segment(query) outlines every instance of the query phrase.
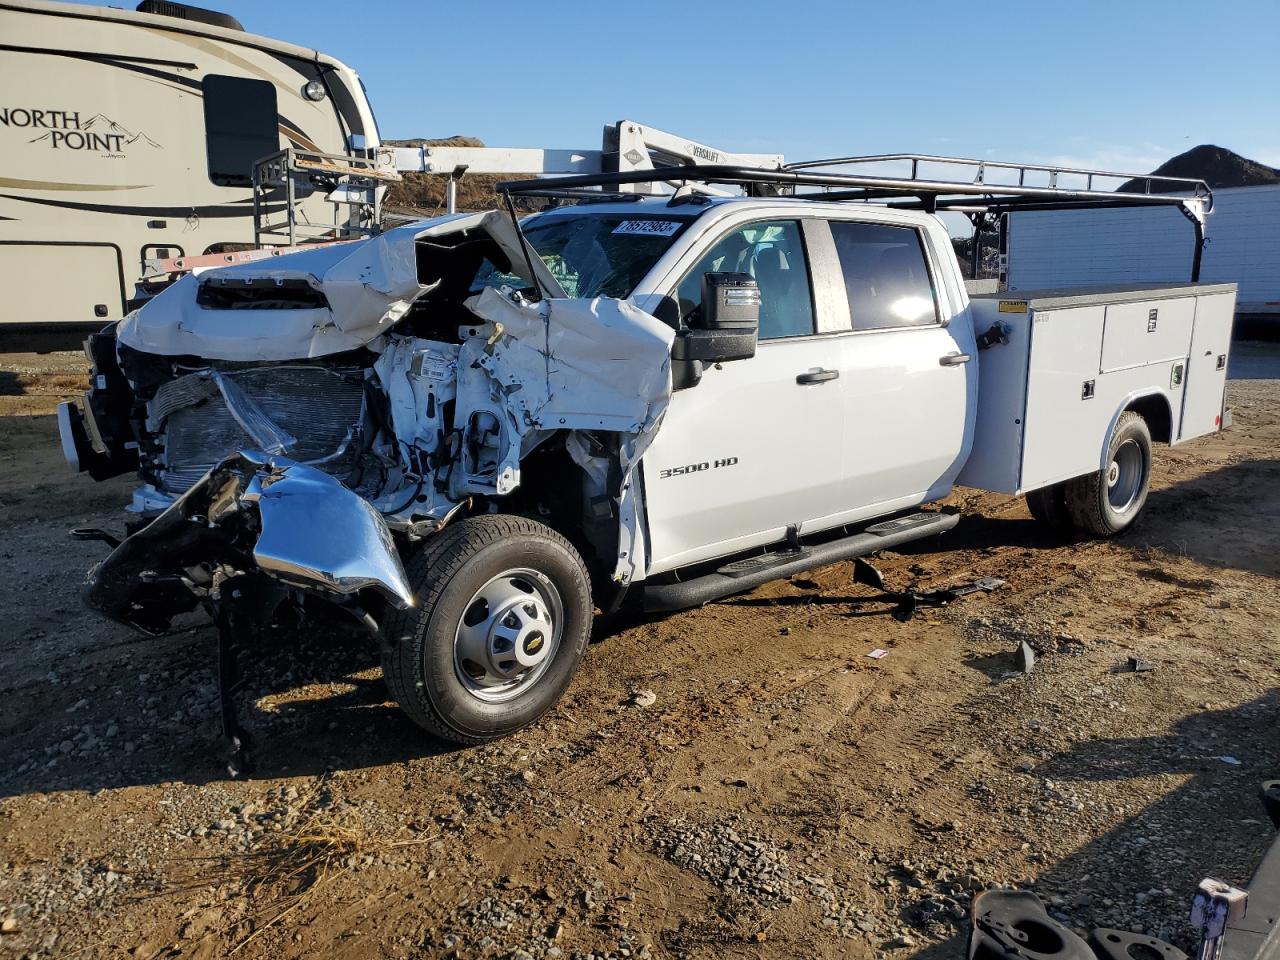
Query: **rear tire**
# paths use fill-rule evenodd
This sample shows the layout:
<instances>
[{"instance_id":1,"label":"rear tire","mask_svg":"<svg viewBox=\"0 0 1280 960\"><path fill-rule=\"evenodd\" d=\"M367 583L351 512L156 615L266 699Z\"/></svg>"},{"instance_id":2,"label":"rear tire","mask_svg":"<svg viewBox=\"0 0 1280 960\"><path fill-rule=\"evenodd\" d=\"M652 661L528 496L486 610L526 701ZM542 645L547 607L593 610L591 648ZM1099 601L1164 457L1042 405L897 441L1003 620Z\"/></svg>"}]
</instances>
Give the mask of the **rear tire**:
<instances>
[{"instance_id":1,"label":"rear tire","mask_svg":"<svg viewBox=\"0 0 1280 960\"><path fill-rule=\"evenodd\" d=\"M1152 442L1149 429L1144 419L1136 412L1126 411L1119 418L1111 435L1105 469L1067 481L1065 485L1065 504L1072 523L1077 529L1096 537L1112 537L1132 525L1144 507L1149 491L1152 463Z\"/></svg>"},{"instance_id":2,"label":"rear tire","mask_svg":"<svg viewBox=\"0 0 1280 960\"><path fill-rule=\"evenodd\" d=\"M1028 508L1033 518L1058 533L1067 533L1073 530L1073 524L1065 503L1066 483L1059 483L1028 492L1025 497Z\"/></svg>"},{"instance_id":3,"label":"rear tire","mask_svg":"<svg viewBox=\"0 0 1280 960\"><path fill-rule=\"evenodd\" d=\"M446 740L470 746L506 736L538 720L556 703L577 672L589 639L592 616L590 580L581 556L560 534L532 519L507 515L491 515L463 519L432 538L408 565L406 572L419 602L414 609L393 612L384 622L383 670L388 687L403 711L424 729Z\"/></svg>"}]
</instances>

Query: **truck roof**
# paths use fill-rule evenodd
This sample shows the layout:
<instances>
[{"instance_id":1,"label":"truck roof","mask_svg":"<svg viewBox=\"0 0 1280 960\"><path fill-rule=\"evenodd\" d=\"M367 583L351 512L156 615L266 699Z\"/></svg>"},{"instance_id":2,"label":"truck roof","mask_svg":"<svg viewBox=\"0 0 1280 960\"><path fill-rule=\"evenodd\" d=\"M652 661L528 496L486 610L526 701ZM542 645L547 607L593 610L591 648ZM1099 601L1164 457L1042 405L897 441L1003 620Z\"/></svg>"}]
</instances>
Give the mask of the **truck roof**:
<instances>
[{"instance_id":1,"label":"truck roof","mask_svg":"<svg viewBox=\"0 0 1280 960\"><path fill-rule=\"evenodd\" d=\"M695 219L712 210L722 211L728 208L754 208L775 210L780 206L792 206L810 216L830 215L845 219L861 210L879 217L887 213L894 219L906 222L923 222L936 220L935 216L922 212L890 208L881 204L856 204L815 201L792 197L762 197L697 195L696 199L671 204L671 197L642 197L635 199L604 199L551 208L537 214L538 218L554 216L640 214L647 216L661 215L683 219Z\"/></svg>"}]
</instances>

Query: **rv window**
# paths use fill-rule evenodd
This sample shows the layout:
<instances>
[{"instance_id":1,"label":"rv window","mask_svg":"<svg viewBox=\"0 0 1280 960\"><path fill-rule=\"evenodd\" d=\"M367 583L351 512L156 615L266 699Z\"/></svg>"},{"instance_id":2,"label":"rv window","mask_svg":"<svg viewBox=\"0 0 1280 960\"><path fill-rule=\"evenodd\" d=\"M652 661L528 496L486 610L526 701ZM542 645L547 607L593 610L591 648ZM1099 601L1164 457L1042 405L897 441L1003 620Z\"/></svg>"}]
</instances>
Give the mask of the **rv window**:
<instances>
[{"instance_id":1,"label":"rv window","mask_svg":"<svg viewBox=\"0 0 1280 960\"><path fill-rule=\"evenodd\" d=\"M226 186L250 186L252 167L255 161L280 149L279 142L276 93L273 85L267 81L220 75L206 75L202 82L209 177L213 183Z\"/></svg>"}]
</instances>

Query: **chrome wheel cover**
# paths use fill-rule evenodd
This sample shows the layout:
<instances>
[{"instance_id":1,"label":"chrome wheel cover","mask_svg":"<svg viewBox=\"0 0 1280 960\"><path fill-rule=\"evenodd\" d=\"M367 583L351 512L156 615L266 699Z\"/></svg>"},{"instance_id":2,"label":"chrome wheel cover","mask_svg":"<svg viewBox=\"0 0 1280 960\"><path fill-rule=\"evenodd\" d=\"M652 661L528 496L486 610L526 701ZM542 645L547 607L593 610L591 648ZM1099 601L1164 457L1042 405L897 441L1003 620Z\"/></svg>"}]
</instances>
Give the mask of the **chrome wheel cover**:
<instances>
[{"instance_id":1,"label":"chrome wheel cover","mask_svg":"<svg viewBox=\"0 0 1280 960\"><path fill-rule=\"evenodd\" d=\"M1147 466L1141 447L1137 441L1129 439L1122 442L1116 449L1106 472L1107 495L1110 506L1117 513L1123 514L1133 506L1146 482Z\"/></svg>"},{"instance_id":2,"label":"chrome wheel cover","mask_svg":"<svg viewBox=\"0 0 1280 960\"><path fill-rule=\"evenodd\" d=\"M499 703L513 700L535 685L554 661L563 630L564 610L560 594L554 583L542 573L528 568L516 568L497 575L476 591L466 606L455 634L454 659L456 677L471 696L488 703Z\"/></svg>"}]
</instances>

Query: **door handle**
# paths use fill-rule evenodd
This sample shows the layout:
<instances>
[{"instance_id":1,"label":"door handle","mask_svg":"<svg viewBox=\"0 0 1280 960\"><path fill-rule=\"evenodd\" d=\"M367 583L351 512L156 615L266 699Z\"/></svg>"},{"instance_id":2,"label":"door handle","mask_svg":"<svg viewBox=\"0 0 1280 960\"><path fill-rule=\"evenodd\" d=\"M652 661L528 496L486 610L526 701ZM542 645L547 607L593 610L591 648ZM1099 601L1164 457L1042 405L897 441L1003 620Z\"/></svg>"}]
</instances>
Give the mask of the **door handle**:
<instances>
[{"instance_id":1,"label":"door handle","mask_svg":"<svg viewBox=\"0 0 1280 960\"><path fill-rule=\"evenodd\" d=\"M964 353L954 352L938 358L941 366L952 366L964 364L971 360L971 355Z\"/></svg>"},{"instance_id":2,"label":"door handle","mask_svg":"<svg viewBox=\"0 0 1280 960\"><path fill-rule=\"evenodd\" d=\"M839 377L839 371L818 368L796 376L796 383L804 385L821 383L833 380Z\"/></svg>"}]
</instances>

